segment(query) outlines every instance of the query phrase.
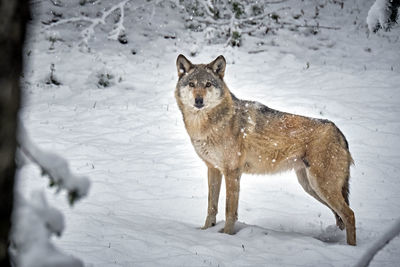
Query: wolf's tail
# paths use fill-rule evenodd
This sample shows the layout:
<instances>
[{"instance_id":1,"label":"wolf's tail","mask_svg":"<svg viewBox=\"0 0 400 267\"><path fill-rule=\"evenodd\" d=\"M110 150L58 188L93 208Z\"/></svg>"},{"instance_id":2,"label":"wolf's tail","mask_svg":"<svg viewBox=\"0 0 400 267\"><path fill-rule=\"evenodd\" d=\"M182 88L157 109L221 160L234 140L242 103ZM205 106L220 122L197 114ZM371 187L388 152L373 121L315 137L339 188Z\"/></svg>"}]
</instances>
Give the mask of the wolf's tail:
<instances>
[{"instance_id":1,"label":"wolf's tail","mask_svg":"<svg viewBox=\"0 0 400 267\"><path fill-rule=\"evenodd\" d=\"M337 127L336 128L339 134L340 139L340 143L342 147L346 150L346 152L348 159L348 167L347 176L344 182L342 189L342 195L344 198L344 199L348 206L349 204L349 189L350 169L350 165L354 165L354 161L349 150L349 147L348 142L341 130Z\"/></svg>"}]
</instances>

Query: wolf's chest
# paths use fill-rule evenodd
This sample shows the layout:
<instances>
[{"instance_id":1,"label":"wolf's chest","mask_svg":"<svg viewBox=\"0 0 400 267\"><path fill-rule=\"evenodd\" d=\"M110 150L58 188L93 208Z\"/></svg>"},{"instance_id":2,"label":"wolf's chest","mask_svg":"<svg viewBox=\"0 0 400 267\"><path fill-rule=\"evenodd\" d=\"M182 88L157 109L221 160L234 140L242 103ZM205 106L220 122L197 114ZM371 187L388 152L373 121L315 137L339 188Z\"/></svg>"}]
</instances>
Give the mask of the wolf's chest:
<instances>
[{"instance_id":1,"label":"wolf's chest","mask_svg":"<svg viewBox=\"0 0 400 267\"><path fill-rule=\"evenodd\" d=\"M232 142L227 137L223 138L218 138L208 137L203 139L192 139L192 143L198 155L207 163L212 165L216 168L221 169L229 166L236 163L239 158L240 154L236 145Z\"/></svg>"},{"instance_id":2,"label":"wolf's chest","mask_svg":"<svg viewBox=\"0 0 400 267\"><path fill-rule=\"evenodd\" d=\"M211 164L218 166L222 160L223 153L222 152L220 146L220 144L213 142L208 138L204 139L196 139L192 140L193 145L198 155L205 161Z\"/></svg>"}]
</instances>

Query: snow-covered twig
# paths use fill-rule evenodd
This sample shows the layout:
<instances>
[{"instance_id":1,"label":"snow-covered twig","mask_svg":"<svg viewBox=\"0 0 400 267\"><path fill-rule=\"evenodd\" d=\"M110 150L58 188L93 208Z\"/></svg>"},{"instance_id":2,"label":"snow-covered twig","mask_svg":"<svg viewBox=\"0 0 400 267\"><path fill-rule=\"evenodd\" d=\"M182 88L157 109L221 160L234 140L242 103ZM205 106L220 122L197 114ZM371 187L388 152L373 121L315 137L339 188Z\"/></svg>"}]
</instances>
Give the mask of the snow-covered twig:
<instances>
[{"instance_id":1,"label":"snow-covered twig","mask_svg":"<svg viewBox=\"0 0 400 267\"><path fill-rule=\"evenodd\" d=\"M200 1L203 5L207 14L212 18L214 17L214 13L213 15L210 11L210 7L211 8L213 9L212 4L209 0L205 1Z\"/></svg>"},{"instance_id":2,"label":"snow-covered twig","mask_svg":"<svg viewBox=\"0 0 400 267\"><path fill-rule=\"evenodd\" d=\"M221 20L223 21L215 20L211 20L208 18L203 18L205 19L199 18L194 18L190 21L194 21L200 23L204 23L210 25L218 25L223 26L221 25L226 25L230 24L230 20Z\"/></svg>"},{"instance_id":3,"label":"snow-covered twig","mask_svg":"<svg viewBox=\"0 0 400 267\"><path fill-rule=\"evenodd\" d=\"M389 30L397 20L398 16L398 10L400 6L400 0L376 0L374 4L371 7L368 13L366 20L368 26L369 32L377 32L381 28L385 30Z\"/></svg>"},{"instance_id":4,"label":"snow-covered twig","mask_svg":"<svg viewBox=\"0 0 400 267\"><path fill-rule=\"evenodd\" d=\"M234 12L231 12L231 16L229 30L229 37L225 44L225 47L229 45L229 43L230 45L232 40L233 34L233 30L235 21L235 17L233 13Z\"/></svg>"},{"instance_id":5,"label":"snow-covered twig","mask_svg":"<svg viewBox=\"0 0 400 267\"><path fill-rule=\"evenodd\" d=\"M127 3L132 0L125 0L103 12L100 18L92 18L84 16L69 18L60 20L54 23L48 25L43 28L47 29L63 24L82 21L92 23L88 27L81 31L81 35L82 39L79 45L83 44L87 46L89 41L94 34L94 30L98 25L102 24L106 24L107 17L111 15L114 11L120 9L121 15L119 20L114 29L110 32L109 37L111 39L116 39L123 33L125 29L123 25L124 17L124 8Z\"/></svg>"},{"instance_id":6,"label":"snow-covered twig","mask_svg":"<svg viewBox=\"0 0 400 267\"><path fill-rule=\"evenodd\" d=\"M395 221L395 223L377 240L373 244L362 257L355 266L356 267L364 267L368 266L371 261L376 254L387 244L395 237L399 235L400 233L400 218Z\"/></svg>"},{"instance_id":7,"label":"snow-covered twig","mask_svg":"<svg viewBox=\"0 0 400 267\"><path fill-rule=\"evenodd\" d=\"M314 25L303 25L287 22L281 22L281 24L295 26L293 27L300 28L316 28L327 29L334 30L338 30L342 29L340 27L328 26L318 25L320 24Z\"/></svg>"},{"instance_id":8,"label":"snow-covered twig","mask_svg":"<svg viewBox=\"0 0 400 267\"><path fill-rule=\"evenodd\" d=\"M60 236L64 229L64 218L61 212L48 205L43 192L34 191L28 202L23 196L17 194L13 216L13 225L11 237L12 248L10 250L13 259L18 267L52 267L56 266L65 267L84 267L82 261L70 255L65 254L58 249L51 243L50 236L54 234Z\"/></svg>"},{"instance_id":9,"label":"snow-covered twig","mask_svg":"<svg viewBox=\"0 0 400 267\"><path fill-rule=\"evenodd\" d=\"M118 39L120 36L125 34L125 29L123 25L124 21L125 14L124 11L124 7L127 2L131 0L126 0L118 4L116 8L119 8L120 10L120 17L116 26L109 34L108 38L114 40L118 40Z\"/></svg>"},{"instance_id":10,"label":"snow-covered twig","mask_svg":"<svg viewBox=\"0 0 400 267\"><path fill-rule=\"evenodd\" d=\"M48 152L45 152L36 147L30 139L21 123L17 139L20 151L41 168L43 174L48 176L50 180L50 185L54 185L58 187L58 191L65 189L68 193L68 199L70 204L73 205L76 200L78 200L87 195L91 183L87 177L78 177L71 173L67 161L63 158L56 154Z\"/></svg>"},{"instance_id":11,"label":"snow-covered twig","mask_svg":"<svg viewBox=\"0 0 400 267\"><path fill-rule=\"evenodd\" d=\"M43 193L35 190L28 202L22 195L17 195L13 217L13 225L11 237L12 248L11 253L17 266L22 267L51 267L55 266L66 267L83 267L83 262L72 256L65 254L57 249L51 242L50 237L54 234L60 236L64 229L64 218L61 212L54 208L49 206ZM50 184L57 185L58 191L65 189L68 193L68 198L71 205L77 200L87 195L90 183L87 177L78 177L72 174L65 159L55 154L43 151L35 146L28 136L22 123L20 123L17 138L18 146L17 161L21 166L27 157L41 168L43 174L48 176L50 180Z\"/></svg>"},{"instance_id":12,"label":"snow-covered twig","mask_svg":"<svg viewBox=\"0 0 400 267\"><path fill-rule=\"evenodd\" d=\"M232 18L228 20L211 20L207 18L203 19L192 19L194 20L201 23L220 25L230 25L232 22ZM247 18L241 19L235 19L235 22L236 24L250 21L262 20L266 18L270 14L263 14L261 15L255 16Z\"/></svg>"}]
</instances>

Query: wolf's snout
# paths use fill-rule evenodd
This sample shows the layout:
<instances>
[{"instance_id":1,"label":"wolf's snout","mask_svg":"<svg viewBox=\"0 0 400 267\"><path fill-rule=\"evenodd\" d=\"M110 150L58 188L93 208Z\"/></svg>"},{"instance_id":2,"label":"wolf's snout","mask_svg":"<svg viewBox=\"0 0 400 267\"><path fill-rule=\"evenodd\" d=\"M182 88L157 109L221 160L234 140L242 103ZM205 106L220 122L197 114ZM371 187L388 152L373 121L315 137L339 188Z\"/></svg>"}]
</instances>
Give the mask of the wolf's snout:
<instances>
[{"instance_id":1,"label":"wolf's snout","mask_svg":"<svg viewBox=\"0 0 400 267\"><path fill-rule=\"evenodd\" d=\"M195 100L195 107L200 108L202 108L204 106L203 99L202 97L196 97Z\"/></svg>"}]
</instances>

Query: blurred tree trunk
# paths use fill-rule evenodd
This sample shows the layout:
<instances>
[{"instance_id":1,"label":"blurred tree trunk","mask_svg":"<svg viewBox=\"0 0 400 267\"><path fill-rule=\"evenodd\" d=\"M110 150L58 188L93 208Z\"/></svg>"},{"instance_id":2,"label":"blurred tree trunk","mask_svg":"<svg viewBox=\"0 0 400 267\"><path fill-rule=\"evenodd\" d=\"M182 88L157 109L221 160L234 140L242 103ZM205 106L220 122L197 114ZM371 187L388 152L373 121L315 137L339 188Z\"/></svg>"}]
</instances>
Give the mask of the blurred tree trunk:
<instances>
[{"instance_id":1,"label":"blurred tree trunk","mask_svg":"<svg viewBox=\"0 0 400 267\"><path fill-rule=\"evenodd\" d=\"M29 17L29 11L28 0L0 0L0 266L10 266L8 251L9 236L11 225L11 215L13 207L15 167L16 136L17 130L18 112L20 104L20 87L19 82L22 71L22 54L26 27L26 23Z\"/></svg>"}]
</instances>

